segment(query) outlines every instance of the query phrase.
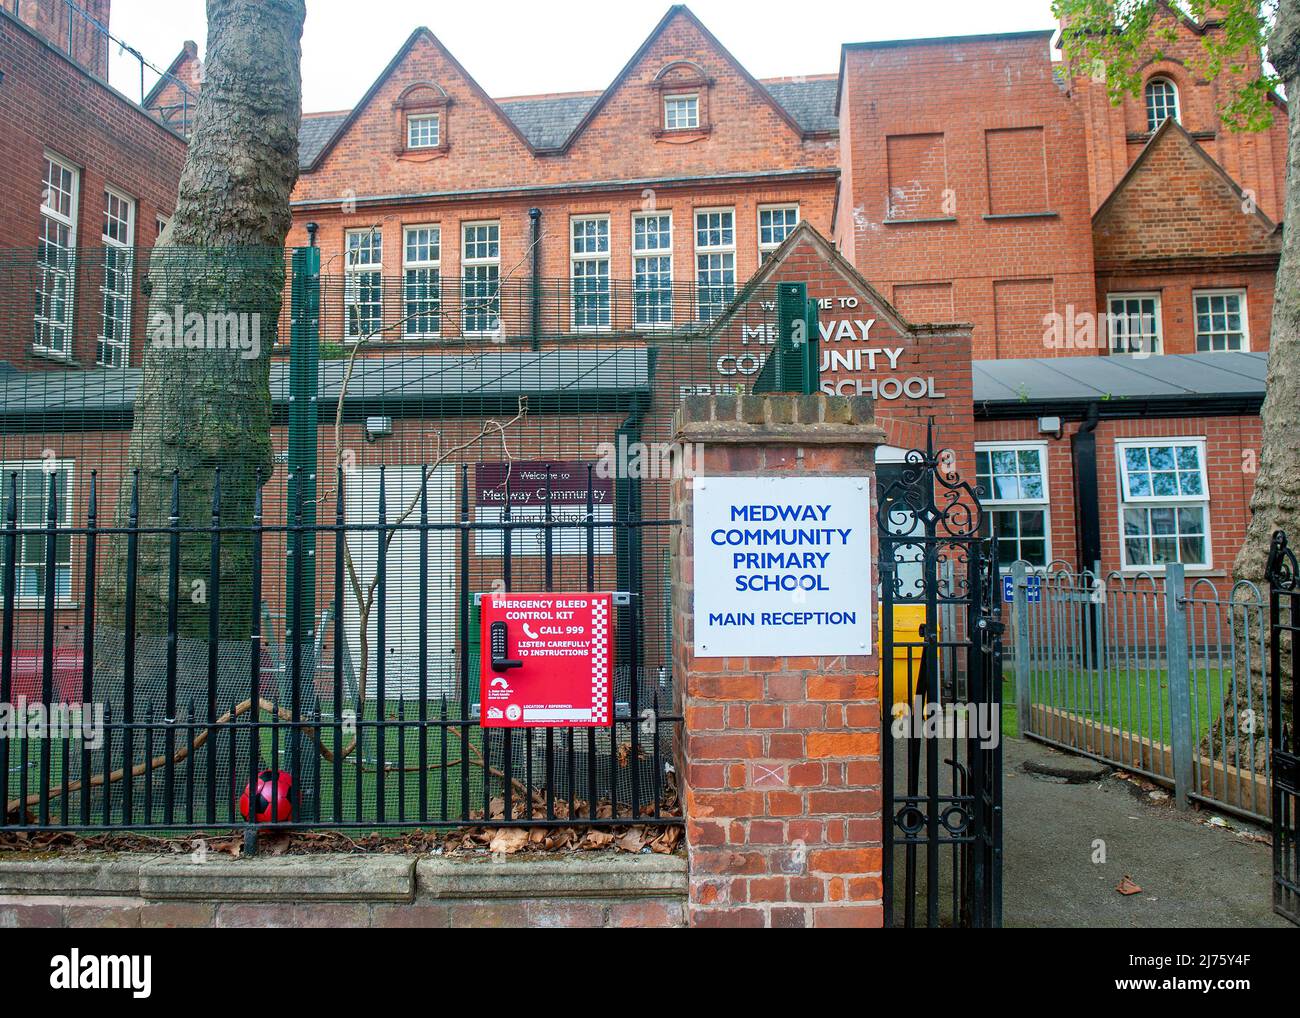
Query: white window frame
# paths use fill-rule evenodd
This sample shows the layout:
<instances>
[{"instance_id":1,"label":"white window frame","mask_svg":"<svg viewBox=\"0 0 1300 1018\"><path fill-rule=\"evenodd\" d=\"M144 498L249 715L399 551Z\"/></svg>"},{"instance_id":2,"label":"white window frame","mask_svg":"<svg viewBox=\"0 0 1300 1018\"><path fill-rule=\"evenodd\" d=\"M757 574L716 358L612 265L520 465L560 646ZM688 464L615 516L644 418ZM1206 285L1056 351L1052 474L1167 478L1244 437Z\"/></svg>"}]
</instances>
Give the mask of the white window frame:
<instances>
[{"instance_id":1,"label":"white window frame","mask_svg":"<svg viewBox=\"0 0 1300 1018\"><path fill-rule=\"evenodd\" d=\"M764 241L763 236L764 227L763 220L764 213L793 211L795 215L794 223L789 226L785 237L796 228L801 220L800 204L796 203L780 203L759 205L756 212L756 220L760 266L781 244L785 238L778 242Z\"/></svg>"},{"instance_id":2,"label":"white window frame","mask_svg":"<svg viewBox=\"0 0 1300 1018\"><path fill-rule=\"evenodd\" d=\"M464 221L461 225L461 335L480 337L499 335L501 331L500 275L501 225L499 220ZM466 253L469 249L468 234L470 230L495 226L496 255L470 257ZM487 299L469 292L471 287L488 280L492 281ZM469 328L470 314L487 316L488 328ZM473 270L476 275L481 271L485 272L484 279L470 278L466 270ZM469 301L483 301L485 308L477 309L469 307ZM494 277L488 270L496 269ZM490 239L485 243L492 244Z\"/></svg>"},{"instance_id":3,"label":"white window frame","mask_svg":"<svg viewBox=\"0 0 1300 1018\"><path fill-rule=\"evenodd\" d=\"M402 281L402 335L406 340L438 339L442 333L441 282L441 224L404 224L402 236L403 274ZM416 231L431 231L435 234L437 257L424 259L410 257L409 235ZM418 298L417 303L432 305L430 310L420 313L412 313L410 291L411 273L432 273L432 280L427 279L415 285L425 288L425 296ZM436 327L432 329L422 329L412 328L417 321L433 319ZM431 298L428 294L431 289L434 294Z\"/></svg>"},{"instance_id":4,"label":"white window frame","mask_svg":"<svg viewBox=\"0 0 1300 1018\"><path fill-rule=\"evenodd\" d=\"M39 213L42 245L47 222L67 229L66 266L62 271L51 266L38 266L37 304L34 313L33 349L48 356L66 360L72 360L72 337L75 312L77 228L81 182L80 171L72 162L47 150L43 155L43 169L46 162L70 173L69 210L65 213L48 203L48 168L42 180L42 195ZM57 318L48 312L51 301L46 294L46 286L52 282L57 284L63 280L62 315ZM49 336L56 330L62 335L62 343L58 346L38 340L42 335Z\"/></svg>"},{"instance_id":5,"label":"white window frame","mask_svg":"<svg viewBox=\"0 0 1300 1018\"><path fill-rule=\"evenodd\" d=\"M441 146L441 115L437 113L422 113L418 114L408 114L406 118L406 146L408 150L420 150L435 149ZM412 139L419 133L413 128L432 123L432 141L423 141L418 143Z\"/></svg>"},{"instance_id":6,"label":"white window frame","mask_svg":"<svg viewBox=\"0 0 1300 1018\"><path fill-rule=\"evenodd\" d=\"M1043 487L1043 495L1039 498L1018 497L1005 499L998 496L991 482L989 492L980 496L980 504L990 512L1031 510L1043 512L1044 542L1044 561L1042 566L1030 566L1031 570L1043 571L1052 561L1052 522L1050 481L1048 465L1048 442L1006 440L975 443L974 449L977 454L981 452L1012 451L1033 450L1038 454L1039 464ZM1022 537L1018 532L1016 536L1017 550L1021 545ZM994 476L990 463L990 483Z\"/></svg>"},{"instance_id":7,"label":"white window frame","mask_svg":"<svg viewBox=\"0 0 1300 1018\"><path fill-rule=\"evenodd\" d=\"M1194 289L1192 293L1193 337L1195 353L1246 352L1250 351L1250 338L1247 291L1241 287L1225 287L1227 288ZM1196 303L1200 297L1235 296L1240 299L1241 339L1240 350L1231 350L1217 351L1213 349L1200 350L1199 314Z\"/></svg>"},{"instance_id":8,"label":"white window frame","mask_svg":"<svg viewBox=\"0 0 1300 1018\"><path fill-rule=\"evenodd\" d=\"M612 314L610 280L611 270L611 217L607 214L583 214L570 216L570 267L571 327L578 332L605 332L612 328ZM588 238L584 232L580 238L579 229L587 224L596 224L596 250L586 250ZM604 251L599 250L600 228L604 228ZM592 279L596 280L596 289L588 292L587 283ZM585 320L594 312L594 321ZM580 313L580 299L584 305ZM578 250L580 243L584 250Z\"/></svg>"},{"instance_id":9,"label":"white window frame","mask_svg":"<svg viewBox=\"0 0 1300 1018\"><path fill-rule=\"evenodd\" d=\"M100 289L101 300L100 315L101 325L97 339L96 365L112 368L129 368L131 322L133 309L135 220L136 216L136 201L128 195L110 185L104 188L105 207L104 212L105 226L111 213L112 202L116 201L125 208L125 240L112 236L107 230L101 233L104 260ZM113 270L125 285L123 291L109 288L110 264L118 255L114 252L122 252L123 265ZM118 313L110 315L110 304L118 300Z\"/></svg>"},{"instance_id":10,"label":"white window frame","mask_svg":"<svg viewBox=\"0 0 1300 1018\"><path fill-rule=\"evenodd\" d=\"M40 530L45 527L48 509L48 478L52 472L63 472L67 478L62 492L63 504L59 526L71 529L74 482L74 460L67 458L46 460L21 460L0 462L0 487L3 504L7 505L10 493L11 473L17 471L20 475L17 564L17 589L14 602L21 606L36 606L43 602L44 594L22 594L24 568L44 567L45 541L42 536L38 561L30 562L24 558L24 530ZM23 522L22 504L29 496L25 489L25 472L37 470L43 474L39 520L35 525ZM72 538L68 535L67 593L60 593L56 585L56 604L63 608L72 605ZM61 565L56 557L56 574ZM0 579L0 591L4 587Z\"/></svg>"},{"instance_id":11,"label":"white window frame","mask_svg":"<svg viewBox=\"0 0 1300 1018\"><path fill-rule=\"evenodd\" d=\"M700 321L711 321L723 312L733 301L737 292L736 246L736 216L734 207L708 207L694 209L692 216L697 314ZM721 242L717 244L700 243L700 216L720 215L730 215L731 239L729 243ZM717 284L705 280L704 273L716 272L730 273L730 281ZM704 300L704 294L714 290L722 290L723 296L720 301ZM718 267L703 267L702 259L719 259ZM714 309L712 314L705 316L706 307ZM711 228L706 226L705 233Z\"/></svg>"},{"instance_id":12,"label":"white window frame","mask_svg":"<svg viewBox=\"0 0 1300 1018\"><path fill-rule=\"evenodd\" d=\"M345 282L343 298L344 306L344 342L356 342L364 338L378 334L382 330L384 322L382 269L384 256L382 231L374 228L345 230L344 246ZM375 303L375 328L361 329L362 322L353 320L354 303L360 312L372 302L363 302L354 298L363 285L362 276L374 276L377 296ZM369 261L354 261L353 238L369 238ZM378 259L374 260L374 254L377 249ZM367 317L364 324L370 324Z\"/></svg>"},{"instance_id":13,"label":"white window frame","mask_svg":"<svg viewBox=\"0 0 1300 1018\"><path fill-rule=\"evenodd\" d=\"M634 213L632 217L631 234L633 309L633 326L642 330L671 329L674 324L674 295L673 284L675 267L673 255L674 239L674 221L670 209ZM667 219L667 246L658 248L638 247L637 223L642 221ZM642 272L643 263L667 259L667 282L653 287L643 287L641 283L650 273ZM666 308L656 300L642 308L637 299L643 294L662 294L668 295ZM657 268L652 272L656 276L660 275ZM667 313L666 318L661 314L665 309ZM652 312L644 316L645 311Z\"/></svg>"},{"instance_id":14,"label":"white window frame","mask_svg":"<svg viewBox=\"0 0 1300 1018\"><path fill-rule=\"evenodd\" d=\"M1143 88L1144 114L1146 119L1148 132L1152 132L1160 127L1166 119L1172 118L1175 122L1180 122L1181 106L1181 98L1176 83L1166 75L1157 75L1151 77L1145 84ZM1167 112L1164 118L1154 124L1152 120L1151 89L1158 84L1164 84L1170 89L1173 99L1171 112Z\"/></svg>"},{"instance_id":15,"label":"white window frame","mask_svg":"<svg viewBox=\"0 0 1300 1018\"><path fill-rule=\"evenodd\" d=\"M1108 348L1113 353L1141 353L1147 355L1165 353L1162 318L1162 294L1158 291L1143 291L1139 292L1117 291L1106 294L1106 319ZM1154 350L1135 351L1130 348L1121 350L1116 346L1117 335L1114 325L1116 318L1112 310L1112 302L1118 300L1154 300Z\"/></svg>"},{"instance_id":16,"label":"white window frame","mask_svg":"<svg viewBox=\"0 0 1300 1018\"><path fill-rule=\"evenodd\" d=\"M1176 510L1180 507L1200 507L1203 515L1205 561L1200 563L1183 563L1188 572L1213 570L1213 546L1206 452L1207 442L1204 436L1158 436L1143 438L1116 439L1114 446L1117 476L1118 510L1118 534L1121 568L1125 572L1164 573L1164 563L1129 563L1124 518L1126 508L1158 508L1168 506ZM1130 494L1126 455L1126 449L1137 447L1175 446L1197 446L1202 494L1134 496Z\"/></svg>"},{"instance_id":17,"label":"white window frame","mask_svg":"<svg viewBox=\"0 0 1300 1018\"><path fill-rule=\"evenodd\" d=\"M663 96L663 127L665 131L681 131L700 130L700 96L697 91L687 93L668 93ZM678 123L671 122L677 119L675 114L670 118L670 111L676 103L693 103L693 118L687 118L688 122Z\"/></svg>"},{"instance_id":18,"label":"white window frame","mask_svg":"<svg viewBox=\"0 0 1300 1018\"><path fill-rule=\"evenodd\" d=\"M156 228L155 239L155 243L170 222L170 216L157 215L155 224Z\"/></svg>"}]
</instances>

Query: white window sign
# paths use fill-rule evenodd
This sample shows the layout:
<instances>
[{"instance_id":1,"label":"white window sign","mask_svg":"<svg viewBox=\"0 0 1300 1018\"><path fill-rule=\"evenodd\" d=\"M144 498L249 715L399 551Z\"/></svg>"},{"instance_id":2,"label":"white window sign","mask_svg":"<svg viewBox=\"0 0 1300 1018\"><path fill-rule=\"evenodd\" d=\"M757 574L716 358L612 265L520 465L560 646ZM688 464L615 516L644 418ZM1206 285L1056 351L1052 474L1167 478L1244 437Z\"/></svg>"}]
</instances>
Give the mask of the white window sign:
<instances>
[{"instance_id":1,"label":"white window sign","mask_svg":"<svg viewBox=\"0 0 1300 1018\"><path fill-rule=\"evenodd\" d=\"M694 483L694 653L700 657L872 654L875 633L871 618L872 581L870 535L872 525L867 477L697 478Z\"/></svg>"}]
</instances>

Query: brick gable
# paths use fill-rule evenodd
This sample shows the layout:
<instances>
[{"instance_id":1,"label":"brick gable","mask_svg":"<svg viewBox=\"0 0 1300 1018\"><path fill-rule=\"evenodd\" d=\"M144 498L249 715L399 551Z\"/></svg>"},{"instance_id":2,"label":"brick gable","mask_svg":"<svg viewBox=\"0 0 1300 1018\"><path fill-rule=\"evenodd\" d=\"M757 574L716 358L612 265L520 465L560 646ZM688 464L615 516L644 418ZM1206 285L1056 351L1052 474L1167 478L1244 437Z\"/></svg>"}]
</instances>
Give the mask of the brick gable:
<instances>
[{"instance_id":1,"label":"brick gable","mask_svg":"<svg viewBox=\"0 0 1300 1018\"><path fill-rule=\"evenodd\" d=\"M822 137L828 131L806 129L716 41L687 9L673 7L612 84L594 99L589 96L553 96L551 105L575 104L588 107L579 119L560 108L541 112L574 125L570 133L536 129L534 146L512 118L483 90L428 29L418 29L301 176L293 197L297 201L327 201L349 196L416 195L513 186L653 179L836 168L836 146ZM425 87L445 93L448 146L436 157L400 152L400 104L409 91ZM663 132L661 105L663 93L677 89L700 93L703 130Z\"/></svg>"},{"instance_id":2,"label":"brick gable","mask_svg":"<svg viewBox=\"0 0 1300 1018\"><path fill-rule=\"evenodd\" d=\"M530 147L511 122L427 28L417 29L365 97L318 156L316 164L301 176L293 198L335 197L346 191L358 194L418 193L464 187L483 187L517 180L519 166L531 159ZM423 91L446 100L443 128L451 141L444 158L400 153L404 128L398 108L405 99Z\"/></svg>"},{"instance_id":3,"label":"brick gable","mask_svg":"<svg viewBox=\"0 0 1300 1018\"><path fill-rule=\"evenodd\" d=\"M1176 122L1169 120L1156 132L1141 155L1093 218L1094 253L1098 267L1128 266L1181 259L1252 256L1277 257L1282 241L1274 223L1253 205L1226 172Z\"/></svg>"},{"instance_id":4,"label":"brick gable","mask_svg":"<svg viewBox=\"0 0 1300 1018\"><path fill-rule=\"evenodd\" d=\"M1274 95L1274 123L1262 132L1236 132L1225 129L1218 112L1233 87L1228 71L1214 80L1205 80L1195 67L1204 54L1204 36L1221 31L1217 21L1199 24L1164 3L1152 27L1160 34L1142 71L1143 86L1153 77L1168 78L1177 88L1180 123L1241 186L1254 194L1259 205L1270 217L1281 217L1285 193L1285 164L1288 131L1286 103ZM1092 209L1099 208L1140 154L1149 136L1143 91L1113 105L1104 84L1093 80L1081 67L1070 82L1070 94L1083 116L1087 138L1088 182ZM1260 54L1244 52L1238 61L1243 79L1259 74Z\"/></svg>"}]
</instances>

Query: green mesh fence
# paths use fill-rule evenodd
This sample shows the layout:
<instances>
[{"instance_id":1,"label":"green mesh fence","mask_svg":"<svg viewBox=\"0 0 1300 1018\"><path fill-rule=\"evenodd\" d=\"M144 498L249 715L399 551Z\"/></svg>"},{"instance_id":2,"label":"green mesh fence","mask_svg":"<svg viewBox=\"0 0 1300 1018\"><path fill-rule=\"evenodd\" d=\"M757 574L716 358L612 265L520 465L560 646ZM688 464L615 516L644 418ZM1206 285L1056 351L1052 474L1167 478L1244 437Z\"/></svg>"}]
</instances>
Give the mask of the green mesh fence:
<instances>
[{"instance_id":1,"label":"green mesh fence","mask_svg":"<svg viewBox=\"0 0 1300 1018\"><path fill-rule=\"evenodd\" d=\"M293 822L309 826L451 825L490 816L561 823L573 814L602 823L671 816L674 724L670 621L671 477L695 469L693 451L672 445L672 415L685 395L815 390L816 361L786 335L806 302L771 285L663 285L603 279L449 278L421 269L398 277L321 265L315 249L267 252L95 250L72 253L50 246L0 253L0 438L3 504L15 512L0 538L7 651L4 699L102 707L106 721L99 745L74 737L7 740L0 772L9 825L174 829L242 824L235 800L257 768L282 769L294 779ZM531 729L508 736L478 727L477 593L500 590L619 591L631 595L616 611L615 725L607 729Z\"/></svg>"}]
</instances>

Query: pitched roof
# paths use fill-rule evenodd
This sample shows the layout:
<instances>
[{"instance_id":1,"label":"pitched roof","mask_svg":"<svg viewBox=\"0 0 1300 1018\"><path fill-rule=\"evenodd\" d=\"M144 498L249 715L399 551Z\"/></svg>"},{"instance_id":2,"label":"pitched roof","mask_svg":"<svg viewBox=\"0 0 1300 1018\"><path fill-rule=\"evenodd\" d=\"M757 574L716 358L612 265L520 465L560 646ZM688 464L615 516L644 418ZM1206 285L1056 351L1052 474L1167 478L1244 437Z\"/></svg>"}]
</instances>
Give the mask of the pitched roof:
<instances>
[{"instance_id":1,"label":"pitched roof","mask_svg":"<svg viewBox=\"0 0 1300 1018\"><path fill-rule=\"evenodd\" d=\"M299 164L302 169L311 166L349 115L348 111L331 113L304 115L300 121L299 134Z\"/></svg>"},{"instance_id":2,"label":"pitched roof","mask_svg":"<svg viewBox=\"0 0 1300 1018\"><path fill-rule=\"evenodd\" d=\"M525 136L534 149L558 148L562 145L599 99L599 94L575 94L500 101L501 108Z\"/></svg>"},{"instance_id":3,"label":"pitched roof","mask_svg":"<svg viewBox=\"0 0 1300 1018\"><path fill-rule=\"evenodd\" d=\"M722 56L793 129L805 135L838 131L838 120L835 107L838 84L834 77L817 77L765 82L755 79L684 5L672 6L609 86L601 92L564 94L492 100L427 28L416 29L353 110L332 114L310 114L303 116L299 138L299 168L310 171L372 98L420 37L428 36L447 58L534 152L560 151L571 144L675 17L686 16Z\"/></svg>"},{"instance_id":4,"label":"pitched roof","mask_svg":"<svg viewBox=\"0 0 1300 1018\"><path fill-rule=\"evenodd\" d=\"M838 90L838 79L834 76L814 78L763 82L767 90L794 118L806 133L837 132L839 125L835 107Z\"/></svg>"}]
</instances>

